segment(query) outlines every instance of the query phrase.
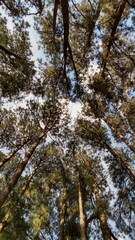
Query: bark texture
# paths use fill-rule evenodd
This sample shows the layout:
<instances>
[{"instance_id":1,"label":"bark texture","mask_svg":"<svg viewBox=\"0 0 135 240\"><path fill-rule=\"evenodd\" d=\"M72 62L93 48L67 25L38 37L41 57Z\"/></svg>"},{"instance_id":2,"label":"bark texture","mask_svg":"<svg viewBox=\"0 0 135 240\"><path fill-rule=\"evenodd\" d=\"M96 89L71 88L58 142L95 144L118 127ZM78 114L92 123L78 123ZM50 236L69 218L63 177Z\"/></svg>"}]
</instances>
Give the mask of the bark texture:
<instances>
[{"instance_id":1,"label":"bark texture","mask_svg":"<svg viewBox=\"0 0 135 240\"><path fill-rule=\"evenodd\" d=\"M109 144L104 141L104 144L108 150L114 157L115 161L118 162L118 163L124 171L129 177L131 181L135 182L135 174L131 171L135 171L135 170L132 165L128 162L127 163L126 159L123 159L117 155L113 149L109 146Z\"/></svg>"},{"instance_id":2,"label":"bark texture","mask_svg":"<svg viewBox=\"0 0 135 240\"><path fill-rule=\"evenodd\" d=\"M79 210L80 226L81 240L87 240L86 231L86 227L85 216L83 208L83 199L82 195L81 182L80 175L78 172L78 194Z\"/></svg>"},{"instance_id":3,"label":"bark texture","mask_svg":"<svg viewBox=\"0 0 135 240\"><path fill-rule=\"evenodd\" d=\"M112 28L110 39L108 43L105 57L103 63L103 71L102 73L104 77L104 74L106 67L108 57L113 44L115 40L115 36L117 28L121 19L123 13L126 5L126 1L124 0L120 2L118 8L118 9L114 18L115 18Z\"/></svg>"},{"instance_id":4,"label":"bark texture","mask_svg":"<svg viewBox=\"0 0 135 240\"><path fill-rule=\"evenodd\" d=\"M66 71L67 55L68 44L69 30L69 13L68 4L68 0L61 0L62 14L63 18L64 34L64 73L63 71L64 75L65 77L66 75Z\"/></svg>"},{"instance_id":5,"label":"bark texture","mask_svg":"<svg viewBox=\"0 0 135 240\"><path fill-rule=\"evenodd\" d=\"M64 227L65 221L66 209L66 205L67 191L65 186L64 189L64 193L63 193L60 205L60 227L59 240L65 240Z\"/></svg>"},{"instance_id":6,"label":"bark texture","mask_svg":"<svg viewBox=\"0 0 135 240\"><path fill-rule=\"evenodd\" d=\"M120 141L123 141L126 145L128 148L131 148L129 149L135 153L135 148L130 144L129 143L126 139L120 132L115 129L117 128L115 128L109 124L107 123L112 131L113 132L114 132L116 136L120 139L122 140Z\"/></svg>"},{"instance_id":7,"label":"bark texture","mask_svg":"<svg viewBox=\"0 0 135 240\"><path fill-rule=\"evenodd\" d=\"M96 199L96 203L99 209L98 210L98 218L100 222L100 225L102 233L103 240L111 240L111 236L107 222L107 218L105 213L103 209L101 207L101 209L99 208L101 200L101 198L99 194L98 188L97 188L96 184L93 184L93 191Z\"/></svg>"},{"instance_id":8,"label":"bark texture","mask_svg":"<svg viewBox=\"0 0 135 240\"><path fill-rule=\"evenodd\" d=\"M27 139L29 140L25 141L21 144L12 152L7 156L6 156L2 162L0 162L0 168L5 165L5 163L9 161L12 157L14 157L17 152L31 139Z\"/></svg>"}]
</instances>

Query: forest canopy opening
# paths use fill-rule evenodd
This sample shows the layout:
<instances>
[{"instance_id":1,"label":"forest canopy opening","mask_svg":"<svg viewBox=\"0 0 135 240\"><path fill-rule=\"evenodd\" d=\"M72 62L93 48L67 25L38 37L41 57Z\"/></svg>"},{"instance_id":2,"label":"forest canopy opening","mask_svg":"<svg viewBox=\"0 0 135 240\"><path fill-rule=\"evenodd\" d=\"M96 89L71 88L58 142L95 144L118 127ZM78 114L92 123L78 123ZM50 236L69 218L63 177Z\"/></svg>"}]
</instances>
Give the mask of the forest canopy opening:
<instances>
[{"instance_id":1,"label":"forest canopy opening","mask_svg":"<svg viewBox=\"0 0 135 240\"><path fill-rule=\"evenodd\" d=\"M134 15L135 7L132 0L25 0L0 0L0 87L1 101L0 116L0 222L0 240L95 240L135 240L135 231L135 100L134 84L135 58L135 19Z\"/></svg>"}]
</instances>

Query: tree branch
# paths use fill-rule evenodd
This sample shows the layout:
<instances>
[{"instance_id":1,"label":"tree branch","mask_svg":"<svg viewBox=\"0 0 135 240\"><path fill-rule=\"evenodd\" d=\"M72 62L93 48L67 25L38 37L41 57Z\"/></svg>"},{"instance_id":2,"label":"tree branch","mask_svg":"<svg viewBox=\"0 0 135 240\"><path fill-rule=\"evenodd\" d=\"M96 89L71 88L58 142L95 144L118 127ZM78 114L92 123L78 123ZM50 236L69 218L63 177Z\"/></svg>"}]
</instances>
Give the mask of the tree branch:
<instances>
[{"instance_id":1,"label":"tree branch","mask_svg":"<svg viewBox=\"0 0 135 240\"><path fill-rule=\"evenodd\" d=\"M16 58L20 60L22 58L16 54L12 52L11 51L0 44L0 50L3 51L10 56L14 56Z\"/></svg>"}]
</instances>

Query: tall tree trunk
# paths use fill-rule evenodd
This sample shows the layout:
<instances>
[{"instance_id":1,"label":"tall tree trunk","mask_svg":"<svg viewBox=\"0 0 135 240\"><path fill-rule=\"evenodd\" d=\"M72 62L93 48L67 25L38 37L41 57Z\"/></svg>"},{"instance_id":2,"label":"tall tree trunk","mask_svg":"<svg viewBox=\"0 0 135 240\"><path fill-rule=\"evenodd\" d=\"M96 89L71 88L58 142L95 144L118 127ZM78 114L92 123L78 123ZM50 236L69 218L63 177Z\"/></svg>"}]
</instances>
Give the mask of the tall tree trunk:
<instances>
[{"instance_id":1,"label":"tall tree trunk","mask_svg":"<svg viewBox=\"0 0 135 240\"><path fill-rule=\"evenodd\" d=\"M95 133L98 138L100 138L101 142L101 147L103 144L105 148L106 147L109 152L113 155L115 160L129 177L131 181L135 182L135 174L134 175L133 171L135 172L135 169L126 159L119 156L117 154L109 144L104 140L102 136L101 136L97 133Z\"/></svg>"},{"instance_id":2,"label":"tall tree trunk","mask_svg":"<svg viewBox=\"0 0 135 240\"><path fill-rule=\"evenodd\" d=\"M124 171L129 177L131 181L135 182L135 173L134 175L132 171L135 171L135 170L132 165L128 162L127 163L126 159L123 159L117 155L113 149L111 148L109 144L104 141L103 142L105 146L108 150L114 157L114 158L118 163ZM129 165L130 169L128 167Z\"/></svg>"},{"instance_id":3,"label":"tall tree trunk","mask_svg":"<svg viewBox=\"0 0 135 240\"><path fill-rule=\"evenodd\" d=\"M113 132L117 135L116 136L124 142L128 148L131 148L129 149L135 153L135 149L132 145L128 143L127 139L125 139L123 135L118 131L116 130L117 129L112 126L107 122L106 122L112 131Z\"/></svg>"},{"instance_id":4,"label":"tall tree trunk","mask_svg":"<svg viewBox=\"0 0 135 240\"><path fill-rule=\"evenodd\" d=\"M110 39L108 43L105 57L103 61L103 69L102 74L104 78L104 73L106 68L107 60L108 57L113 44L115 40L115 37L114 39L116 32L117 28L121 20L122 15L124 11L126 5L126 1L124 0L122 0L119 4L118 9L115 15L115 18L112 28Z\"/></svg>"},{"instance_id":5,"label":"tall tree trunk","mask_svg":"<svg viewBox=\"0 0 135 240\"><path fill-rule=\"evenodd\" d=\"M64 193L63 193L60 205L60 224L59 222L60 226L59 239L60 240L65 240L64 227L65 221L66 207L67 192L66 185L64 188Z\"/></svg>"},{"instance_id":6,"label":"tall tree trunk","mask_svg":"<svg viewBox=\"0 0 135 240\"><path fill-rule=\"evenodd\" d=\"M83 207L83 200L82 195L81 182L80 175L78 172L78 195L79 209L80 225L81 240L87 240L86 231L86 225L84 212Z\"/></svg>"},{"instance_id":7,"label":"tall tree trunk","mask_svg":"<svg viewBox=\"0 0 135 240\"><path fill-rule=\"evenodd\" d=\"M68 41L69 33L69 11L68 0L61 0L62 13L63 19L64 35L64 73L63 71L64 76L66 76L66 72L67 56Z\"/></svg>"},{"instance_id":8,"label":"tall tree trunk","mask_svg":"<svg viewBox=\"0 0 135 240\"><path fill-rule=\"evenodd\" d=\"M121 125L119 126L122 132L124 132L128 133L134 137L135 137L135 132L131 131L127 126L123 126Z\"/></svg>"},{"instance_id":9,"label":"tall tree trunk","mask_svg":"<svg viewBox=\"0 0 135 240\"><path fill-rule=\"evenodd\" d=\"M30 183L32 180L35 174L38 169L41 162L41 159L37 164L35 168L29 176L22 189L21 190L21 191L20 197L17 198L15 202L12 204L15 206L19 200L19 198L22 197L24 195L30 184ZM8 221L9 215L10 217L10 212L8 211L5 215L0 223L0 232L2 232L5 228Z\"/></svg>"},{"instance_id":10,"label":"tall tree trunk","mask_svg":"<svg viewBox=\"0 0 135 240\"><path fill-rule=\"evenodd\" d=\"M10 216L10 212L8 211L4 216L1 222L0 223L0 232L2 232L5 228L7 223Z\"/></svg>"},{"instance_id":11,"label":"tall tree trunk","mask_svg":"<svg viewBox=\"0 0 135 240\"><path fill-rule=\"evenodd\" d=\"M41 162L41 159L37 164L34 170L33 171L29 176L23 188L22 187L22 191L20 197L22 197L28 188L31 181L33 177L38 169L39 166ZM10 212L8 211L3 218L0 224L0 232L2 232L5 228L8 221L9 215L10 217ZM14 207L17 202L18 202L19 198L14 202Z\"/></svg>"},{"instance_id":12,"label":"tall tree trunk","mask_svg":"<svg viewBox=\"0 0 135 240\"><path fill-rule=\"evenodd\" d=\"M58 5L60 4L60 0L55 0L53 14L53 30L54 38L55 38L56 24L57 13L58 9Z\"/></svg>"},{"instance_id":13,"label":"tall tree trunk","mask_svg":"<svg viewBox=\"0 0 135 240\"><path fill-rule=\"evenodd\" d=\"M18 181L28 162L31 156L36 148L39 144L42 138L46 135L47 131L47 130L43 132L39 135L39 136L37 140L33 143L27 153L26 153L24 158L17 169L16 170L14 174L11 178L8 184L3 190L0 194L0 206L2 206L8 197L8 196Z\"/></svg>"},{"instance_id":14,"label":"tall tree trunk","mask_svg":"<svg viewBox=\"0 0 135 240\"><path fill-rule=\"evenodd\" d=\"M102 231L103 240L111 240L111 236L109 228L107 222L107 218L105 213L103 209L97 209L98 213L98 218L100 222L101 231ZM93 190L96 200L97 207L98 206L100 206L101 199L99 193L98 189L96 185L97 184L93 184Z\"/></svg>"},{"instance_id":15,"label":"tall tree trunk","mask_svg":"<svg viewBox=\"0 0 135 240\"><path fill-rule=\"evenodd\" d=\"M22 197L26 191L28 189L31 182L34 176L39 168L39 166L42 160L40 160L37 164L33 171L32 172L29 176L23 187L21 191L20 197Z\"/></svg>"},{"instance_id":16,"label":"tall tree trunk","mask_svg":"<svg viewBox=\"0 0 135 240\"><path fill-rule=\"evenodd\" d=\"M95 27L96 23L99 17L101 10L101 1L99 1L96 11L95 13L94 11L92 18L90 15L89 17L90 21L89 19L88 26L88 37L86 43L86 47L89 47L90 49L91 43L92 38L91 40ZM86 52L85 50L84 57L85 57Z\"/></svg>"},{"instance_id":17,"label":"tall tree trunk","mask_svg":"<svg viewBox=\"0 0 135 240\"><path fill-rule=\"evenodd\" d=\"M4 158L2 162L0 162L0 168L5 165L5 163L9 161L12 157L14 157L17 152L27 143L30 139L27 140L22 143L23 144L18 145L18 147L12 152L7 156Z\"/></svg>"},{"instance_id":18,"label":"tall tree trunk","mask_svg":"<svg viewBox=\"0 0 135 240\"><path fill-rule=\"evenodd\" d=\"M103 208L98 209L100 208L99 207L101 202L101 198L99 193L97 185L94 182L92 185L92 189L96 199L97 211L88 218L86 222L86 225L88 225L88 223L95 219L98 219L100 222L101 231L102 231L103 240L111 240L111 236L114 240L118 240L114 235L109 227L107 222L107 218ZM83 158L81 154L81 156L85 164L88 168L91 168L90 163L87 159L88 158ZM91 170L90 169L90 174L92 174ZM93 179L94 181L94 177L93 175Z\"/></svg>"}]
</instances>

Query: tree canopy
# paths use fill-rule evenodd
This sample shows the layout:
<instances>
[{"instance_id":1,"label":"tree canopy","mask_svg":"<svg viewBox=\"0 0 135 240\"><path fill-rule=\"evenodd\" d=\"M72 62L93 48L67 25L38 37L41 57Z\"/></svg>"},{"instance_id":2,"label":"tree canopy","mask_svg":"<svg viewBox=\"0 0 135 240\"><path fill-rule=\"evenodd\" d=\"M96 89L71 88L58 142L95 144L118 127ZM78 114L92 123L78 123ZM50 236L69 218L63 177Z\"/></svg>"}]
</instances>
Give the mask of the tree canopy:
<instances>
[{"instance_id":1,"label":"tree canopy","mask_svg":"<svg viewBox=\"0 0 135 240\"><path fill-rule=\"evenodd\" d=\"M0 121L0 234L0 240L82 240L125 240L135 240L135 234L135 94L134 90L135 56L135 33L134 1L130 0L10 0L0 0L0 7L1 13L0 18L0 91L1 96ZM37 46L42 52L37 56L32 50L31 24L34 25L35 36L39 39ZM12 20L13 30L8 27L8 19ZM76 109L73 117L73 104L77 108L78 104L81 110Z\"/></svg>"}]
</instances>

